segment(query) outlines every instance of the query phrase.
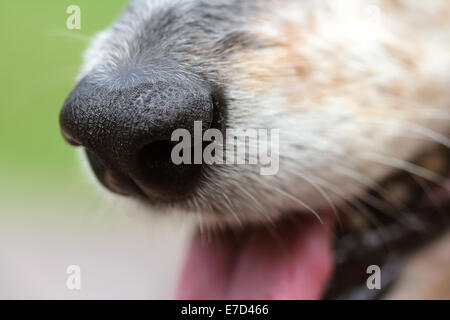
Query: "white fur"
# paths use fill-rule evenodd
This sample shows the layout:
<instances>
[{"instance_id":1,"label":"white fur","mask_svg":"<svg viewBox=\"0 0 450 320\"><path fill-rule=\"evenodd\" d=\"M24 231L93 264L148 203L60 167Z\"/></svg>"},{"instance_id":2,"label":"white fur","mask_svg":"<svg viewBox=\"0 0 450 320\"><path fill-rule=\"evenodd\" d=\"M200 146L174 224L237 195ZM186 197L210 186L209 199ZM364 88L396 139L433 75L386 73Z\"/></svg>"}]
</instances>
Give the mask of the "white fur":
<instances>
[{"instance_id":1,"label":"white fur","mask_svg":"<svg viewBox=\"0 0 450 320\"><path fill-rule=\"evenodd\" d=\"M276 218L280 213L289 209L307 211L330 206L329 199L336 203L362 195L369 183L373 185L394 170L399 170L394 166L409 160L438 140L447 141L449 129L448 117L450 105L450 21L441 15L450 11L450 3L446 0L421 1L417 0L403 0L397 1L403 8L397 10L389 0L365 2L357 0L329 1L302 1L286 0L278 2L261 2L262 14L248 21L245 30L271 42L283 42L286 46L274 46L255 52L238 52L227 61L216 64L229 81L227 89L229 100L229 126L235 128L280 128L280 171L278 175L265 177L253 166L222 166L209 170L207 179L200 186L195 197L183 204L196 214L212 211L211 203L229 214L220 221L261 220ZM88 51L80 78L106 61L114 61L114 57L120 59L127 51L117 53L108 51L108 39L114 36L111 30L100 34ZM144 1L142 19L120 27L129 28L131 37L137 24L142 23L157 6L164 7L166 1ZM433 100L425 100L417 94L426 89L437 91ZM202 219L212 223L218 222L216 216L206 214ZM293 71L298 66L308 69L305 75L300 76ZM286 35L286 29L299 31ZM173 208L176 212L179 208L175 203Z\"/></svg>"}]
</instances>

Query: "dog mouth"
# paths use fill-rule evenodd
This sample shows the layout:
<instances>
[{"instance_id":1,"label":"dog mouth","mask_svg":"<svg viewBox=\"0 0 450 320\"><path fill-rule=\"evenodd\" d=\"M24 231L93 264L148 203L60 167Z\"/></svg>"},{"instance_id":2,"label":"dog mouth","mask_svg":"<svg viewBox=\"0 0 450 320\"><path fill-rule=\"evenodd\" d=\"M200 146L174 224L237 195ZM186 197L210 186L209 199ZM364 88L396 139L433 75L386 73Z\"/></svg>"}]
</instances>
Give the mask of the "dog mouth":
<instances>
[{"instance_id":1,"label":"dog mouth","mask_svg":"<svg viewBox=\"0 0 450 320\"><path fill-rule=\"evenodd\" d=\"M431 183L417 183L417 178L403 172L394 174L383 182L387 192L401 182L408 197L403 202L404 211L384 212L367 204L366 209L377 219L374 224L369 216L361 217L360 211L358 226L350 225L344 220L342 210L338 216L331 210L317 210L321 220L305 214L287 215L273 225L250 225L239 228L217 231L210 235L198 231L192 239L181 273L176 295L180 299L273 300L286 299L378 299L383 297L393 285L405 259L411 253L434 240L447 231L450 226L450 171L447 167L441 170L442 180ZM374 290L368 289L367 282L370 275L367 271L370 266L378 266L381 271L381 288Z\"/></svg>"},{"instance_id":2,"label":"dog mouth","mask_svg":"<svg viewBox=\"0 0 450 320\"><path fill-rule=\"evenodd\" d=\"M313 217L306 217L285 219L274 226L251 226L237 230L228 230L216 233L209 238L205 237L199 232L193 237L183 270L177 292L177 299L224 299L228 300L243 299L317 299L321 297L332 272L333 264L333 217L328 213L322 222Z\"/></svg>"},{"instance_id":3,"label":"dog mouth","mask_svg":"<svg viewBox=\"0 0 450 320\"><path fill-rule=\"evenodd\" d=\"M339 228L335 215L331 212L318 212L323 218L322 222L312 216L296 217L288 216L275 225L263 226L252 225L236 230L217 231L209 236L199 231L193 236L182 270L176 293L177 299L196 300L272 300L289 299L296 300L331 299L378 299L383 297L393 285L401 268L403 261L411 252L441 236L450 226L450 216L441 212L450 212L450 183L434 193L435 198L432 203L428 199L415 201L410 211L399 218L386 219L381 225L357 231L344 231ZM380 267L382 275L380 288L372 290L367 287L369 265ZM410 224L411 215L418 224Z\"/></svg>"}]
</instances>

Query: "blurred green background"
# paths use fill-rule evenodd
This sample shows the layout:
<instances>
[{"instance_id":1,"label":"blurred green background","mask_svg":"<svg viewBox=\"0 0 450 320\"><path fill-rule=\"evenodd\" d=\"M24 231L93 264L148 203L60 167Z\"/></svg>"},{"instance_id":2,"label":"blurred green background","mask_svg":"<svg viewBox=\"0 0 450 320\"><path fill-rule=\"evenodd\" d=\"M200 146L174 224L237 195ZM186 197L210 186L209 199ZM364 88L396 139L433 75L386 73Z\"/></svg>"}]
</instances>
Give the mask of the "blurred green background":
<instances>
[{"instance_id":1,"label":"blurred green background","mask_svg":"<svg viewBox=\"0 0 450 320\"><path fill-rule=\"evenodd\" d=\"M58 115L62 104L74 85L74 81L82 61L82 53L96 33L109 26L120 13L126 5L127 1L99 0L1 0L0 5L0 56L0 91L0 217L3 222L12 219L21 219L37 215L56 215L62 218L75 214L90 214L98 200L93 187L89 185L80 165L77 152L62 140L58 124ZM65 22L70 15L66 12L67 6L77 4L81 9L81 30L68 30Z\"/></svg>"},{"instance_id":2,"label":"blurred green background","mask_svg":"<svg viewBox=\"0 0 450 320\"><path fill-rule=\"evenodd\" d=\"M152 299L171 298L176 279L175 275L186 243L188 229L161 225L155 218L147 219L147 214L139 215L133 207L125 209L114 200L105 199L97 183L91 183L80 163L78 151L63 141L58 124L60 108L74 86L76 77L82 62L82 54L95 34L109 26L123 10L129 0L0 0L0 239L0 299ZM83 290L68 290L66 269L70 264L83 267ZM81 30L66 29L67 7L74 4L81 8Z\"/></svg>"}]
</instances>

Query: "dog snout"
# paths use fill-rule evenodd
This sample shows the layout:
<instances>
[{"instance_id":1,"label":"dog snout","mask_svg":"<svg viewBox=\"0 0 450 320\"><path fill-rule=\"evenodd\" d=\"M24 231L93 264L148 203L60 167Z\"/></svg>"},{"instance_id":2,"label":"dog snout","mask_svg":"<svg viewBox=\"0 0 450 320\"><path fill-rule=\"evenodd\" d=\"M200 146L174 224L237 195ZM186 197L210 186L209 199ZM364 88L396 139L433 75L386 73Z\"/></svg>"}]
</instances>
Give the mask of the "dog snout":
<instances>
[{"instance_id":1,"label":"dog snout","mask_svg":"<svg viewBox=\"0 0 450 320\"><path fill-rule=\"evenodd\" d=\"M88 154L88 159L98 179L109 189L117 193L131 195L140 194L152 199L171 199L184 196L193 189L201 173L201 165L189 164L175 165L170 157L174 143L170 140L175 129L185 129L193 133L195 121L201 121L204 131L211 126L214 116L214 104L209 86L196 83L169 81L157 81L125 87L113 88L102 86L85 78L74 89L65 102L60 114L60 123L63 136L72 145L84 147Z\"/></svg>"}]
</instances>

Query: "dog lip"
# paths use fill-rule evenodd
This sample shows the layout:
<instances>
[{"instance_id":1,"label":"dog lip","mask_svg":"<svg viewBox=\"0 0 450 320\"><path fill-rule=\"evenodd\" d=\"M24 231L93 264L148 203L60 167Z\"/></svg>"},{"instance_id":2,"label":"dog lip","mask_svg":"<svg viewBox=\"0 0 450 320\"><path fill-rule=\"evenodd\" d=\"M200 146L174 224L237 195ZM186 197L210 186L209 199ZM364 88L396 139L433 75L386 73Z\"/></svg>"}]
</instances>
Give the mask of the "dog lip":
<instances>
[{"instance_id":1,"label":"dog lip","mask_svg":"<svg viewBox=\"0 0 450 320\"><path fill-rule=\"evenodd\" d=\"M90 166L97 179L105 188L114 193L123 196L133 197L142 200L151 204L158 204L162 205L184 200L192 195L191 191L183 193L184 192L160 192L147 183L139 179L132 173L128 174L124 174L103 164L101 160L92 152L86 148L86 151Z\"/></svg>"},{"instance_id":2,"label":"dog lip","mask_svg":"<svg viewBox=\"0 0 450 320\"><path fill-rule=\"evenodd\" d=\"M168 204L177 201L185 200L187 198L192 194L190 193L179 195L173 195L175 194L168 195L155 191L151 188L146 187L145 185L136 180L132 177L118 180L108 173L106 173L102 179L100 179L101 182L106 188L115 193L123 196L134 197L142 200L151 204Z\"/></svg>"},{"instance_id":3,"label":"dog lip","mask_svg":"<svg viewBox=\"0 0 450 320\"><path fill-rule=\"evenodd\" d=\"M66 130L62 129L61 128L61 132L62 136L66 142L72 146L76 147L81 146L81 143L76 139L69 134Z\"/></svg>"},{"instance_id":4,"label":"dog lip","mask_svg":"<svg viewBox=\"0 0 450 320\"><path fill-rule=\"evenodd\" d=\"M123 175L116 171L106 167L92 151L86 149L87 156L90 166L98 181L107 189L112 192L122 196L133 196L135 195L139 197L145 196L144 192L140 189L134 181L127 176Z\"/></svg>"},{"instance_id":5,"label":"dog lip","mask_svg":"<svg viewBox=\"0 0 450 320\"><path fill-rule=\"evenodd\" d=\"M176 195L172 194L166 196L165 194L155 191L154 190L143 185L138 182L134 182L138 190L139 196L145 198L143 199L153 204L167 204L172 203L177 201L181 201L187 199L192 194L189 192L185 194Z\"/></svg>"},{"instance_id":6,"label":"dog lip","mask_svg":"<svg viewBox=\"0 0 450 320\"><path fill-rule=\"evenodd\" d=\"M103 177L98 177L103 186L104 186L109 190L114 193L124 196L139 196L137 197L145 196L145 194L136 184L132 179L118 179L112 175L108 169L103 175Z\"/></svg>"}]
</instances>

